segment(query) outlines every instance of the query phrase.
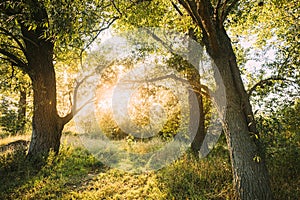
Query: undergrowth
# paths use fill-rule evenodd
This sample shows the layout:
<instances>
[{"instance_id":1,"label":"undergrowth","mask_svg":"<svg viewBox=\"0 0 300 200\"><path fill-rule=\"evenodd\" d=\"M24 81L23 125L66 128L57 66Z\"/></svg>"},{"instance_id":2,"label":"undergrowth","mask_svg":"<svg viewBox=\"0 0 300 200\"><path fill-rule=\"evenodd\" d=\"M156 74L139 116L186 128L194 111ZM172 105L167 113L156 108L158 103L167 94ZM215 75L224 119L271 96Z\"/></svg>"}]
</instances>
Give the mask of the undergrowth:
<instances>
[{"instance_id":1,"label":"undergrowth","mask_svg":"<svg viewBox=\"0 0 300 200\"><path fill-rule=\"evenodd\" d=\"M38 170L27 161L24 152L8 152L0 154L0 199L201 199L233 199L232 175L228 153L225 146L225 142L221 139L209 156L203 159L198 159L188 152L179 159L171 164L157 171L150 171L146 173L137 174L133 174L110 168L103 164L83 148L74 147L67 145L63 145L58 156L51 153L45 165L42 169ZM275 198L279 200L282 196L282 192L276 184L276 180L285 190L285 199L296 199L299 194L299 186L295 185L299 182L299 173L293 173L293 178L287 181L284 177L287 173L289 169L286 167L277 166L279 160L269 160L268 163L274 165L270 172ZM273 155L272 159L280 159Z\"/></svg>"}]
</instances>

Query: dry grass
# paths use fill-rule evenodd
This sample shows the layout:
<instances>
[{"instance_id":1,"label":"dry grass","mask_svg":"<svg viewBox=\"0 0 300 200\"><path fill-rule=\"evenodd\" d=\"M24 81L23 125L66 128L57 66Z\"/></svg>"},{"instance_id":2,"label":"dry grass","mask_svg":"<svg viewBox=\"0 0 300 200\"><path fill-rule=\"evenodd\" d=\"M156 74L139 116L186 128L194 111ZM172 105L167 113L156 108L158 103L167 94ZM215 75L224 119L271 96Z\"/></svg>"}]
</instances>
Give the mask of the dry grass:
<instances>
[{"instance_id":1,"label":"dry grass","mask_svg":"<svg viewBox=\"0 0 300 200\"><path fill-rule=\"evenodd\" d=\"M30 140L30 136L32 135L26 134L24 135L8 136L4 138L0 139L0 146L5 145L18 140L24 140L28 141Z\"/></svg>"}]
</instances>

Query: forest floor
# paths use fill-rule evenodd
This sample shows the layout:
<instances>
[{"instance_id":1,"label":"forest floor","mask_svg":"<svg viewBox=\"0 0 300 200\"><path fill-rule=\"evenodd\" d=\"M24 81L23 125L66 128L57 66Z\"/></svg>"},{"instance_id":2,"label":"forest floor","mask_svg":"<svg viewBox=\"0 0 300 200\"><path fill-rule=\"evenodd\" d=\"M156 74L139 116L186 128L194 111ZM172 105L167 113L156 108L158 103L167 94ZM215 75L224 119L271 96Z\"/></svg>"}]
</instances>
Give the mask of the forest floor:
<instances>
[{"instance_id":1,"label":"forest floor","mask_svg":"<svg viewBox=\"0 0 300 200\"><path fill-rule=\"evenodd\" d=\"M199 160L187 152L174 162L159 170L140 173L132 173L126 172L107 166L97 159L84 148L79 140L75 137L65 135L62 140L62 147L58 156L50 155L45 165L40 170L36 170L31 163L26 161L24 152L16 150L12 151L0 152L0 199L234 199L234 193L232 187L232 176L228 153L225 146L225 140L221 138L219 142L207 157ZM276 199L298 199L300 195L300 183L299 166L295 166L291 163L286 163L290 169L285 166L274 166L275 160L268 162L273 167L269 167L271 182L274 193ZM27 140L30 136L17 136L0 139L0 146L16 140L23 139ZM294 170L293 175L289 170ZM272 159L280 159L275 156Z\"/></svg>"}]
</instances>

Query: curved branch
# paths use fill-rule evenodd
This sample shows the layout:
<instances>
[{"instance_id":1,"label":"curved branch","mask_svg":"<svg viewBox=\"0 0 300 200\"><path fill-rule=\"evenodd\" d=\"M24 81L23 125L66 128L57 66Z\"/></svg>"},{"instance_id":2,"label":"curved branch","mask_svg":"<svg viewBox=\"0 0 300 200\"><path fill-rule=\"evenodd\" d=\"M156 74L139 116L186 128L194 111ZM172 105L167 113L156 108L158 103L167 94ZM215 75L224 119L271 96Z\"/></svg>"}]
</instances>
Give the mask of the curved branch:
<instances>
[{"instance_id":1,"label":"curved branch","mask_svg":"<svg viewBox=\"0 0 300 200\"><path fill-rule=\"evenodd\" d=\"M81 48L80 55L80 60L82 66L82 55L85 50L97 39L101 32L103 32L105 30L109 29L112 24L118 19L121 17L116 16L118 17L113 17L110 22L108 22L107 26L104 27L97 31L97 33L86 46L82 49Z\"/></svg>"},{"instance_id":2,"label":"curved branch","mask_svg":"<svg viewBox=\"0 0 300 200\"><path fill-rule=\"evenodd\" d=\"M27 64L28 63L26 63L19 58L17 56L10 52L6 50L2 49L0 49L0 54L1 54L7 57L8 59L5 60L9 60L14 64L24 71L28 73L29 72L29 68Z\"/></svg>"},{"instance_id":3,"label":"curved branch","mask_svg":"<svg viewBox=\"0 0 300 200\"><path fill-rule=\"evenodd\" d=\"M83 78L82 80L78 82L76 80L76 86L74 87L73 98L73 104L71 100L71 111L66 116L62 117L61 116L62 125L64 125L68 123L74 116L88 104L94 101L91 99L86 101L81 107L77 108L77 100L76 100L78 92L79 87L80 87L87 78L91 77L93 73L91 73Z\"/></svg>"},{"instance_id":4,"label":"curved branch","mask_svg":"<svg viewBox=\"0 0 300 200\"><path fill-rule=\"evenodd\" d=\"M0 34L1 32L2 31L4 35L10 36L18 45L19 46L21 51L24 53L24 54L26 58L26 50L25 48L19 39L13 34L7 30L1 27L0 28Z\"/></svg>"},{"instance_id":5,"label":"curved branch","mask_svg":"<svg viewBox=\"0 0 300 200\"><path fill-rule=\"evenodd\" d=\"M141 80L124 80L124 83L151 83L160 81L168 79L171 79L179 82L187 86L189 86L189 90L193 91L193 92L201 94L207 97L208 98L210 98L211 94L213 94L213 90L212 92L208 87L208 86L198 83L195 84L188 80L177 76L176 74L167 74L167 75ZM205 91L202 91L203 90Z\"/></svg>"},{"instance_id":6,"label":"curved branch","mask_svg":"<svg viewBox=\"0 0 300 200\"><path fill-rule=\"evenodd\" d=\"M293 82L293 81L283 77L269 77L269 78L261 80L251 87L247 92L248 96L251 96L252 94L257 88L262 86L270 82L275 81L286 81Z\"/></svg>"}]
</instances>

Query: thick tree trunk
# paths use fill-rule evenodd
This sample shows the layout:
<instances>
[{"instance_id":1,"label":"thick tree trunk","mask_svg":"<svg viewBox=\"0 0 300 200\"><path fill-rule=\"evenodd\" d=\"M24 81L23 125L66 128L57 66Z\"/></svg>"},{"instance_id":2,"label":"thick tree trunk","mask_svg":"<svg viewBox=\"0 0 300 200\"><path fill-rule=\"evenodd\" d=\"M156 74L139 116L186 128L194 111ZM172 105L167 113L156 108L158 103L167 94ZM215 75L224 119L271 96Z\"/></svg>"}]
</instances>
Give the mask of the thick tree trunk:
<instances>
[{"instance_id":1,"label":"thick tree trunk","mask_svg":"<svg viewBox=\"0 0 300 200\"><path fill-rule=\"evenodd\" d=\"M256 138L257 132L254 121L253 114L249 99L244 87L230 40L224 28L223 22L226 16L238 1L232 1L229 6L227 1L223 2L219 1L218 5L213 6L212 1L208 0L178 0L202 31L203 41L209 55L212 57L223 80L216 80L219 84L223 82L225 88L227 105L226 106L225 120L223 122L224 130L226 137L230 154L232 167L234 184L237 193L236 197L243 200L266 199L272 199L272 192L271 192L267 169L260 149L259 142Z\"/></svg>"},{"instance_id":2,"label":"thick tree trunk","mask_svg":"<svg viewBox=\"0 0 300 200\"><path fill-rule=\"evenodd\" d=\"M42 156L46 157L51 149L58 153L60 145L60 141L63 125L57 113L56 106L56 96L55 79L54 72L45 70L41 73L36 74L32 80L33 85L34 97L34 109L32 125L32 136L28 154L29 158L32 157L40 158Z\"/></svg>"},{"instance_id":3,"label":"thick tree trunk","mask_svg":"<svg viewBox=\"0 0 300 200\"><path fill-rule=\"evenodd\" d=\"M51 149L58 153L60 145L60 140L63 127L63 120L58 115L56 105L56 81L53 60L53 49L54 45L50 40L42 39L40 36L42 31L38 30L33 31L29 31L26 27L22 27L22 35L28 39L24 40L27 53L26 57L31 70L29 75L32 81L33 93L34 100L33 105L32 135L28 155L29 159L41 161L48 156L48 154Z\"/></svg>"},{"instance_id":4,"label":"thick tree trunk","mask_svg":"<svg viewBox=\"0 0 300 200\"><path fill-rule=\"evenodd\" d=\"M260 147L257 139L258 133L255 126L251 105L247 94L244 88L240 73L236 62L236 58L232 48L230 40L224 29L218 30L218 44L220 44L220 49L216 50L212 48L208 48L208 51L215 63L221 75L225 87L227 104L224 125L224 131L226 135L228 145L232 164L234 183L237 193L237 197L244 200L263 199L272 199L269 181L268 173Z\"/></svg>"},{"instance_id":5,"label":"thick tree trunk","mask_svg":"<svg viewBox=\"0 0 300 200\"><path fill-rule=\"evenodd\" d=\"M244 200L264 199L272 199L272 195L269 182L267 169L259 146L259 142L256 138L257 132L254 121L252 109L249 100L248 96L245 90L237 64L235 55L229 38L224 28L223 22L230 11L238 1L227 2L219 1L219 3L214 8L211 0L178 0L202 31L203 38L203 42L209 54L213 60L223 80L216 80L218 84L224 82L227 103L226 107L225 120L223 121L224 131L226 136L231 159L234 183L237 198Z\"/></svg>"}]
</instances>

